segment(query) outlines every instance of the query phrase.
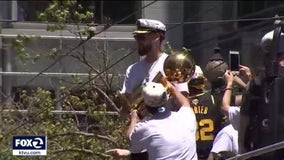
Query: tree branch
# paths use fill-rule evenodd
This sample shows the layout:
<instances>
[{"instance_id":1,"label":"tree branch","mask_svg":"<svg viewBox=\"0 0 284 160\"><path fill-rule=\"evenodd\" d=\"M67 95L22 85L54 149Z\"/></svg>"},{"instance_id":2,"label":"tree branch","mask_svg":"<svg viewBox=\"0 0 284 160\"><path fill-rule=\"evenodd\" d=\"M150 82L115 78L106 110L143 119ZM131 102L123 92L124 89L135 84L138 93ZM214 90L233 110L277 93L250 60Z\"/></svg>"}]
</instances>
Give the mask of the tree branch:
<instances>
[{"instance_id":1,"label":"tree branch","mask_svg":"<svg viewBox=\"0 0 284 160\"><path fill-rule=\"evenodd\" d=\"M110 157L110 155L106 155L108 154L93 152L95 151L87 149L73 148L66 148L68 149L64 149L52 151L49 152L55 153L70 152L79 152L87 154L92 154L107 158L108 157Z\"/></svg>"},{"instance_id":2,"label":"tree branch","mask_svg":"<svg viewBox=\"0 0 284 160\"><path fill-rule=\"evenodd\" d=\"M109 137L101 135L91 133L81 132L65 132L67 133L53 135L49 135L48 138L48 139L52 139L58 137L64 136L75 135L82 135L88 137L94 137L105 140L109 141L117 146L119 145L114 141L114 140Z\"/></svg>"},{"instance_id":3,"label":"tree branch","mask_svg":"<svg viewBox=\"0 0 284 160\"><path fill-rule=\"evenodd\" d=\"M119 113L120 113L120 111L118 107L116 105L111 99L104 91L99 88L95 86L93 86L95 90L96 90L103 95L104 95L107 100L112 107Z\"/></svg>"}]
</instances>

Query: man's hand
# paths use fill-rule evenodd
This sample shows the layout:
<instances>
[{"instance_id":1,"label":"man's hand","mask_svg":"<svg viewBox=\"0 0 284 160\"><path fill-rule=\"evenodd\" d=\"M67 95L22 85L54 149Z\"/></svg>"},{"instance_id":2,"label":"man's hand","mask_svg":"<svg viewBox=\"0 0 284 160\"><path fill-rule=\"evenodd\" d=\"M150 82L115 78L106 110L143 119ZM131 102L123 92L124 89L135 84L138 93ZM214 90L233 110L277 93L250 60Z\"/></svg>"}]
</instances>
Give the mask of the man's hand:
<instances>
[{"instance_id":1,"label":"man's hand","mask_svg":"<svg viewBox=\"0 0 284 160\"><path fill-rule=\"evenodd\" d=\"M138 115L138 111L135 109L133 110L132 110L130 114L130 118L131 122L132 122L136 123L140 121L140 119Z\"/></svg>"},{"instance_id":2,"label":"man's hand","mask_svg":"<svg viewBox=\"0 0 284 160\"><path fill-rule=\"evenodd\" d=\"M247 77L248 81L252 80L253 76L252 78L252 74L251 71L249 67L243 65L239 65L240 70L240 74L242 74L246 79Z\"/></svg>"},{"instance_id":3,"label":"man's hand","mask_svg":"<svg viewBox=\"0 0 284 160\"><path fill-rule=\"evenodd\" d=\"M107 150L106 153L111 155L116 158L129 156L130 155L130 151L125 149L109 149L111 150Z\"/></svg>"},{"instance_id":4,"label":"man's hand","mask_svg":"<svg viewBox=\"0 0 284 160\"><path fill-rule=\"evenodd\" d=\"M141 120L140 119L137 112L139 111L135 110L132 110L130 114L130 125L129 126L126 134L129 139L130 139L130 136L135 127L136 123L137 123Z\"/></svg>"},{"instance_id":5,"label":"man's hand","mask_svg":"<svg viewBox=\"0 0 284 160\"><path fill-rule=\"evenodd\" d=\"M234 76L232 72L228 70L227 70L224 75L224 80L226 81L227 85L228 86L232 86L234 80Z\"/></svg>"},{"instance_id":6,"label":"man's hand","mask_svg":"<svg viewBox=\"0 0 284 160\"><path fill-rule=\"evenodd\" d=\"M173 84L172 83L168 81L166 77L161 77L160 82L167 90L168 91L170 91L171 93L173 86Z\"/></svg>"}]
</instances>

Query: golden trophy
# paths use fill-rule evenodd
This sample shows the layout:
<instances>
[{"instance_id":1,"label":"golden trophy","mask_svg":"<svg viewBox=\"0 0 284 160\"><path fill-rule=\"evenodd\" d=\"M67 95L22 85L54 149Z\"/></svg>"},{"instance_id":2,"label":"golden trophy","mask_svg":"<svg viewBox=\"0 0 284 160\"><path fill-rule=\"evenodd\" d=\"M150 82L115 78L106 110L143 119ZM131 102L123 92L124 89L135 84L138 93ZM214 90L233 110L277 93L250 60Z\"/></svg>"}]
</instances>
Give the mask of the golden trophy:
<instances>
[{"instance_id":1,"label":"golden trophy","mask_svg":"<svg viewBox=\"0 0 284 160\"><path fill-rule=\"evenodd\" d=\"M168 43L166 44L166 48L168 51L169 55L166 59L163 67L166 77L164 77L162 73L158 73L153 80L153 82L161 83L166 87L167 87L165 81L162 79L165 79L171 82L180 83L188 82L191 78L194 73L195 69L195 63L193 59L190 55L189 50L185 48L184 47L182 51L173 51ZM133 109L137 109L139 114L140 118L151 115L147 110L144 103L143 102L143 98L141 93L141 89L142 89L141 85L135 89L131 96L132 96L132 102L128 99L125 96L121 95L121 100L125 102L122 103L128 107L129 111Z\"/></svg>"}]
</instances>

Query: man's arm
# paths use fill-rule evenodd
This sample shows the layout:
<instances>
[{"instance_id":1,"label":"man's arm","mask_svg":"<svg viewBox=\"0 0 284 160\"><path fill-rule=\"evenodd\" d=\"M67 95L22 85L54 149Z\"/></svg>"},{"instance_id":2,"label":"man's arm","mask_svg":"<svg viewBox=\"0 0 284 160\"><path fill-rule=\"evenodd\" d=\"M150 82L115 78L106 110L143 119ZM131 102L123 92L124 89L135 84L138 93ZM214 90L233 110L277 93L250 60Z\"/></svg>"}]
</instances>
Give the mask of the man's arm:
<instances>
[{"instance_id":1,"label":"man's arm","mask_svg":"<svg viewBox=\"0 0 284 160\"><path fill-rule=\"evenodd\" d=\"M248 85L248 84L253 78L251 71L249 67L243 65L239 65L240 75L244 78L242 79L236 75L234 77L234 82L235 82L242 87L246 89Z\"/></svg>"},{"instance_id":2,"label":"man's arm","mask_svg":"<svg viewBox=\"0 0 284 160\"><path fill-rule=\"evenodd\" d=\"M137 110L132 110L130 117L130 121L131 121L126 134L129 139L131 139L131 135L133 131L135 126L140 120L137 113Z\"/></svg>"},{"instance_id":3,"label":"man's arm","mask_svg":"<svg viewBox=\"0 0 284 160\"><path fill-rule=\"evenodd\" d=\"M248 97L245 97L249 95L243 96L245 99L243 104L242 104L240 117L238 133L238 137L239 153L242 153L240 154L247 152L247 149L245 143L246 140L244 139L246 138L245 134L246 134L250 119L248 113L247 114L249 107L250 109L250 103ZM252 89L251 88L253 85L254 87L254 77L252 73L251 72L250 68L249 68L245 66L240 65L240 68L241 74L242 72L247 79L248 81L246 88L247 91Z\"/></svg>"},{"instance_id":4,"label":"man's arm","mask_svg":"<svg viewBox=\"0 0 284 160\"><path fill-rule=\"evenodd\" d=\"M249 83L253 80L253 77L251 71L249 67L243 65L239 65L240 71L241 76L242 74L243 79L242 79L236 75L234 77L234 82L235 82L246 90L248 90ZM236 106L240 106L242 102L242 97L244 96L240 95L236 95L235 98L235 102L234 102Z\"/></svg>"},{"instance_id":5,"label":"man's arm","mask_svg":"<svg viewBox=\"0 0 284 160\"><path fill-rule=\"evenodd\" d=\"M222 99L222 103L221 110L224 115L228 115L229 110L230 106L230 104L233 86L234 76L231 71L226 71L224 75L225 80L226 82L226 86L224 94Z\"/></svg>"},{"instance_id":6,"label":"man's arm","mask_svg":"<svg viewBox=\"0 0 284 160\"><path fill-rule=\"evenodd\" d=\"M144 128L142 123L138 121L140 121L140 120L137 114L137 110L132 110L130 119L131 121L127 131L126 135L128 139L131 143L131 152L130 159L145 159L145 157L148 157L147 153L145 149L145 140L142 140L146 137L145 136L143 133L145 128Z\"/></svg>"},{"instance_id":7,"label":"man's arm","mask_svg":"<svg viewBox=\"0 0 284 160\"><path fill-rule=\"evenodd\" d=\"M111 149L106 151L106 153L111 155L116 158L118 158L130 156L131 152L129 150L125 149L124 149L114 148L116 149Z\"/></svg>"},{"instance_id":8,"label":"man's arm","mask_svg":"<svg viewBox=\"0 0 284 160\"><path fill-rule=\"evenodd\" d=\"M134 92L133 85L133 79L132 81L133 73L132 75L131 70L133 66L134 65L130 65L127 69L125 75L124 81L122 87L122 88L119 93L119 99L121 102L121 111L122 115L124 115L128 116L130 113L132 101L132 95L130 95Z\"/></svg>"},{"instance_id":9,"label":"man's arm","mask_svg":"<svg viewBox=\"0 0 284 160\"><path fill-rule=\"evenodd\" d=\"M241 86L241 87L246 88L247 84L239 77L236 75L234 77L234 81Z\"/></svg>"},{"instance_id":10,"label":"man's arm","mask_svg":"<svg viewBox=\"0 0 284 160\"><path fill-rule=\"evenodd\" d=\"M243 65L239 65L240 70L240 74L242 74L246 82L245 89L248 90L249 83L254 79L253 75L249 67Z\"/></svg>"},{"instance_id":11,"label":"man's arm","mask_svg":"<svg viewBox=\"0 0 284 160\"><path fill-rule=\"evenodd\" d=\"M175 99L181 106L190 107L190 104L188 100L175 86L168 81L167 82L167 86L168 90Z\"/></svg>"}]
</instances>

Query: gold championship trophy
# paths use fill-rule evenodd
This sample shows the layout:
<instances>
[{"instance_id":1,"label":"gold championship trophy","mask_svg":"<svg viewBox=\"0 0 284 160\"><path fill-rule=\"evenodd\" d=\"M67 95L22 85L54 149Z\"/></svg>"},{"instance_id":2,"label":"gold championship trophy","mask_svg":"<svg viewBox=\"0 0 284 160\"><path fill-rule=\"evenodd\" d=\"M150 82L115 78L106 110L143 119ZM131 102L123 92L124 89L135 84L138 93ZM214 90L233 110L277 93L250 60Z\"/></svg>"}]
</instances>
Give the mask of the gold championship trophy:
<instances>
[{"instance_id":1,"label":"gold championship trophy","mask_svg":"<svg viewBox=\"0 0 284 160\"><path fill-rule=\"evenodd\" d=\"M194 73L195 69L195 63L193 59L190 55L190 50L189 50L185 48L184 47L182 51L173 51L169 43L166 43L166 49L168 53L170 53L168 57L166 59L163 67L166 77L164 77L162 73L158 73L153 80L153 82L161 83L166 87L167 87L165 81L163 81L164 78L171 82L177 83L181 83L188 82L191 78ZM131 96L132 96L132 102L123 95L119 95L122 102L122 105L126 105L128 107L128 111L135 109L137 109L139 114L140 118L151 115L147 110L144 103L143 102L143 98L141 93L142 87L142 83L140 86L135 89Z\"/></svg>"}]
</instances>

